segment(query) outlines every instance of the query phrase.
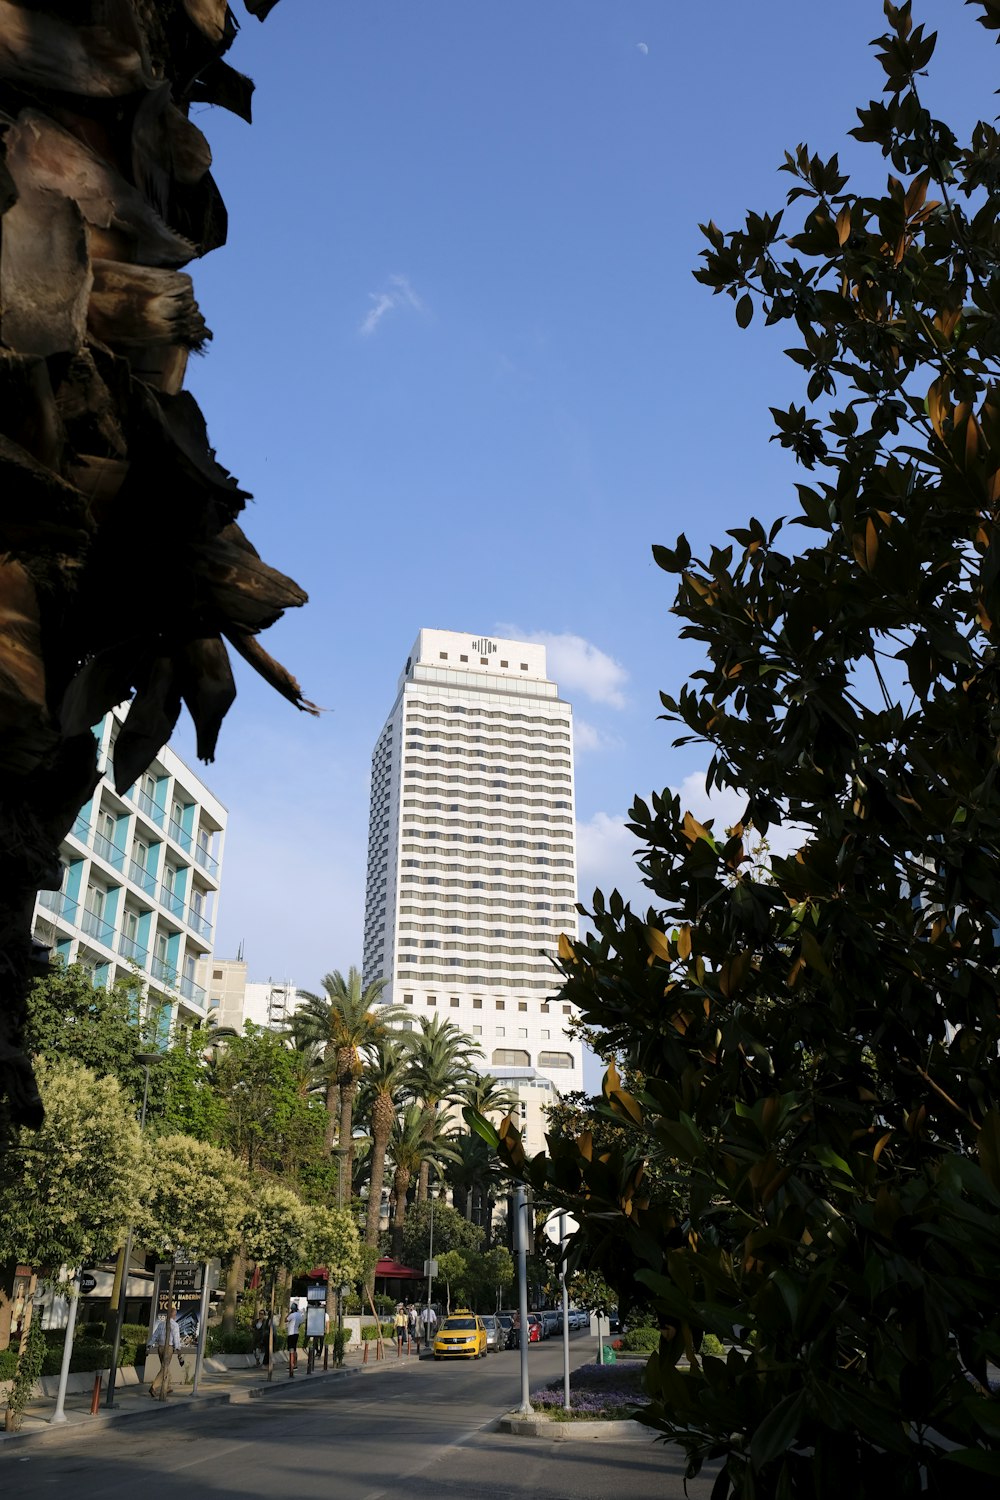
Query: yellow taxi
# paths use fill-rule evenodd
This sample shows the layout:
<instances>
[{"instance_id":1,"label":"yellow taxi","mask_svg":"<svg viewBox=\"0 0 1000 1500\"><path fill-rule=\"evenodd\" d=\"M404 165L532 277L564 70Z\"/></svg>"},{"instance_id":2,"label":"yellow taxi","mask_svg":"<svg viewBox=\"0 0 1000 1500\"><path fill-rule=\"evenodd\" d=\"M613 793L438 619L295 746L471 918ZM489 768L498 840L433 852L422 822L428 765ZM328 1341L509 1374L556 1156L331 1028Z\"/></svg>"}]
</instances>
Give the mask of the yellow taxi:
<instances>
[{"instance_id":1,"label":"yellow taxi","mask_svg":"<svg viewBox=\"0 0 1000 1500\"><path fill-rule=\"evenodd\" d=\"M476 1359L487 1356L487 1332L481 1318L466 1309L458 1309L440 1323L433 1344L433 1359L462 1357Z\"/></svg>"}]
</instances>

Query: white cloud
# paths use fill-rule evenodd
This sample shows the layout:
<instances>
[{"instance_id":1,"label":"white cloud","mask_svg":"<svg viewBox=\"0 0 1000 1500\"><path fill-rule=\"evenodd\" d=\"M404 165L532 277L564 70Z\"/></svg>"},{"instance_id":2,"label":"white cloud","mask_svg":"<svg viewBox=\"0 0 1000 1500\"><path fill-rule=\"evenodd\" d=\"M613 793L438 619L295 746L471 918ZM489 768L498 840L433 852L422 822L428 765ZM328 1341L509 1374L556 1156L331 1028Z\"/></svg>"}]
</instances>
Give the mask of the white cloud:
<instances>
[{"instance_id":1,"label":"white cloud","mask_svg":"<svg viewBox=\"0 0 1000 1500\"><path fill-rule=\"evenodd\" d=\"M623 741L617 736L609 734L583 719L574 717L574 741L575 749L578 754L597 753L621 748Z\"/></svg>"},{"instance_id":2,"label":"white cloud","mask_svg":"<svg viewBox=\"0 0 1000 1500\"><path fill-rule=\"evenodd\" d=\"M504 624L498 628L499 632L512 638L545 645L547 653L547 667L549 675L565 692L580 691L592 701L618 709L625 708L626 698L622 690L630 675L621 663L584 638L571 633L525 632L515 625Z\"/></svg>"},{"instance_id":3,"label":"white cloud","mask_svg":"<svg viewBox=\"0 0 1000 1500\"><path fill-rule=\"evenodd\" d=\"M637 45L637 49L644 55L648 55L649 51L648 44L641 41L635 45Z\"/></svg>"},{"instance_id":4,"label":"white cloud","mask_svg":"<svg viewBox=\"0 0 1000 1500\"><path fill-rule=\"evenodd\" d=\"M405 275L394 274L389 277L387 286L379 292L368 293L372 305L361 324L359 331L363 337L367 337L373 334L386 314L396 309L407 308L419 312L425 311L425 304L413 288Z\"/></svg>"},{"instance_id":5,"label":"white cloud","mask_svg":"<svg viewBox=\"0 0 1000 1500\"><path fill-rule=\"evenodd\" d=\"M578 887L581 901L589 906L593 889L600 888L606 898L614 888L637 910L644 911L652 897L642 884L634 855L640 842L625 826L625 814L614 815L599 811L588 822L577 822Z\"/></svg>"}]
</instances>

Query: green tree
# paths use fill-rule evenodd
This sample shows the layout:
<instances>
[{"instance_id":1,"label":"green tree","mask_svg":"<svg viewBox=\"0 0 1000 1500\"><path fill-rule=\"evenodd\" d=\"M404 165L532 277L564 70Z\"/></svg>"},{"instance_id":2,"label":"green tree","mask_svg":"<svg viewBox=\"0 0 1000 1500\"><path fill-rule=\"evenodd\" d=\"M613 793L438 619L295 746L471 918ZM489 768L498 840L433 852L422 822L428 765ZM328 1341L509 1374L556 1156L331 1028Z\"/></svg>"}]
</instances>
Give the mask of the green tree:
<instances>
[{"instance_id":1,"label":"green tree","mask_svg":"<svg viewBox=\"0 0 1000 1500\"><path fill-rule=\"evenodd\" d=\"M25 1044L31 1056L71 1058L92 1070L98 1077L114 1076L137 1104L142 1095L143 1069L136 1059L138 1053L152 1049L151 1024L142 1020L141 989L132 979L121 979L110 987L95 986L92 972L79 964L67 966L54 961L45 976L35 982L29 994Z\"/></svg>"},{"instance_id":2,"label":"green tree","mask_svg":"<svg viewBox=\"0 0 1000 1500\"><path fill-rule=\"evenodd\" d=\"M336 1285L357 1281L363 1273L362 1245L353 1216L348 1209L313 1207L307 1210L310 1237L308 1257L313 1266L326 1267L329 1284Z\"/></svg>"},{"instance_id":3,"label":"green tree","mask_svg":"<svg viewBox=\"0 0 1000 1500\"><path fill-rule=\"evenodd\" d=\"M450 1109L460 1103L475 1074L474 1059L482 1054L474 1042L453 1023L435 1016L420 1019L420 1029L414 1036L412 1065L410 1071L410 1088L424 1111L425 1129L430 1141L442 1127ZM423 1203L428 1196L431 1159L429 1155L420 1163L416 1202Z\"/></svg>"},{"instance_id":4,"label":"green tree","mask_svg":"<svg viewBox=\"0 0 1000 1500\"><path fill-rule=\"evenodd\" d=\"M245 1171L229 1152L185 1135L164 1136L150 1142L148 1168L150 1177L137 1222L138 1238L166 1259L182 1253L187 1259L202 1261L231 1254L239 1248L249 1186Z\"/></svg>"},{"instance_id":5,"label":"green tree","mask_svg":"<svg viewBox=\"0 0 1000 1500\"><path fill-rule=\"evenodd\" d=\"M107 1258L117 1251L144 1192L147 1169L133 1104L114 1077L101 1077L75 1061L40 1058L37 1064L37 1077L45 1110L45 1121L37 1132L21 1127L5 1150L0 1178L0 1262L21 1262L39 1268L79 1267L85 1260Z\"/></svg>"},{"instance_id":6,"label":"green tree","mask_svg":"<svg viewBox=\"0 0 1000 1500\"><path fill-rule=\"evenodd\" d=\"M413 1205L407 1215L402 1237L402 1254L406 1264L419 1267L430 1254L431 1218L433 1210L433 1249L435 1258L452 1250L478 1250L483 1238L483 1229L469 1223L459 1212L442 1200L430 1200Z\"/></svg>"},{"instance_id":7,"label":"green tree","mask_svg":"<svg viewBox=\"0 0 1000 1500\"><path fill-rule=\"evenodd\" d=\"M515 1132L503 1129L503 1157L591 1222L591 1266L624 1292L636 1279L649 1290L663 1332L648 1375L651 1423L685 1446L691 1474L708 1458L724 1460L715 1498L991 1494L1000 1475L1000 1431L986 1367L1000 1358L1000 1008L997 1003L1000 836L998 637L1000 630L1000 134L981 122L966 144L924 107L921 79L936 45L903 7L885 6L890 28L877 44L885 96L860 110L855 135L892 162L887 187L851 186L837 163L800 147L786 158L794 216L754 214L732 235L710 225L701 281L734 299L738 323L786 324L808 379L805 404L775 411L776 437L808 471L791 528L752 519L700 560L683 539L654 555L680 581L674 610L708 659L689 685L662 700L684 739L709 745L708 785L742 792L744 815L726 833L698 822L671 792L633 805L630 828L645 847L640 866L656 903L643 915L596 894L592 937L564 948L565 992L637 1080L630 1090L609 1067L602 1106L622 1126L624 1141L597 1156L587 1135L551 1142L548 1157L527 1163ZM645 1193L649 1144L690 1172L684 1214ZM748 862L747 832L770 839L783 826L796 852L771 858L768 880ZM725 1360L697 1357L703 1332L741 1340ZM980 3L983 24L1000 31L1000 8Z\"/></svg>"},{"instance_id":8,"label":"green tree","mask_svg":"<svg viewBox=\"0 0 1000 1500\"><path fill-rule=\"evenodd\" d=\"M243 1213L241 1229L248 1257L260 1266L267 1281L273 1284L280 1273L287 1272L292 1274L310 1269L319 1231L314 1231L313 1211L289 1188L279 1183L265 1181L254 1186ZM322 1233L328 1232L325 1224Z\"/></svg>"},{"instance_id":9,"label":"green tree","mask_svg":"<svg viewBox=\"0 0 1000 1500\"><path fill-rule=\"evenodd\" d=\"M438 1277L444 1282L446 1290L446 1314L451 1312L451 1302L452 1284L463 1281L468 1272L468 1262L466 1256L459 1250L444 1250L439 1255L435 1246L435 1256L438 1266Z\"/></svg>"},{"instance_id":10,"label":"green tree","mask_svg":"<svg viewBox=\"0 0 1000 1500\"><path fill-rule=\"evenodd\" d=\"M402 1258L404 1232L408 1209L408 1194L411 1183L418 1177L424 1160L438 1166L451 1150L446 1138L435 1126L437 1122L417 1103L404 1104L395 1119L390 1134L389 1152L393 1165L393 1196L395 1208L392 1238L393 1255L398 1259Z\"/></svg>"},{"instance_id":11,"label":"green tree","mask_svg":"<svg viewBox=\"0 0 1000 1500\"><path fill-rule=\"evenodd\" d=\"M353 1175L353 1107L362 1065L362 1051L376 1046L389 1032L396 1017L395 1010L378 1003L387 981L380 979L364 987L360 971L352 965L346 977L338 970L328 974L323 979L323 996L305 992L305 1001L296 1013L293 1024L294 1034L305 1042L313 1042L323 1047L323 1067L327 1082L326 1104L328 1112L327 1149L332 1148L334 1136L334 1110L339 1108L339 1127L337 1137L344 1156L344 1175L349 1183Z\"/></svg>"},{"instance_id":12,"label":"green tree","mask_svg":"<svg viewBox=\"0 0 1000 1500\"><path fill-rule=\"evenodd\" d=\"M371 1135L369 1190L366 1213L365 1243L370 1247L377 1246L386 1159L400 1101L407 1084L410 1062L410 1053L405 1041L385 1037L367 1051L362 1079L361 1099L362 1109L368 1121Z\"/></svg>"}]
</instances>

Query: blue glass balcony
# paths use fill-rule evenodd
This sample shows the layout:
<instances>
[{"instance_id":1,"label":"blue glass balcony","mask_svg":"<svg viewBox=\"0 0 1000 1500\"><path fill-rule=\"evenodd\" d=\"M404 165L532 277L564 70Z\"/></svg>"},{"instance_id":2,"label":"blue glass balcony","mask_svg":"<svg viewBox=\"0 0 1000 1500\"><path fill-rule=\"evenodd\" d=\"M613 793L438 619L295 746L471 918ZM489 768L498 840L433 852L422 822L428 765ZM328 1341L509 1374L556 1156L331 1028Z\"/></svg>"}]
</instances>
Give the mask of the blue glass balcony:
<instances>
[{"instance_id":1,"label":"blue glass balcony","mask_svg":"<svg viewBox=\"0 0 1000 1500\"><path fill-rule=\"evenodd\" d=\"M219 868L217 860L204 848L199 845L194 848L194 855L196 862L204 868L213 878L217 877Z\"/></svg>"},{"instance_id":2,"label":"blue glass balcony","mask_svg":"<svg viewBox=\"0 0 1000 1500\"><path fill-rule=\"evenodd\" d=\"M109 948L113 948L114 936L113 927L92 911L85 908L82 915L81 926L84 933Z\"/></svg>"},{"instance_id":3,"label":"blue glass balcony","mask_svg":"<svg viewBox=\"0 0 1000 1500\"><path fill-rule=\"evenodd\" d=\"M82 843L88 844L90 835L90 825L85 818L78 814L71 830L71 835Z\"/></svg>"},{"instance_id":4,"label":"blue glass balcony","mask_svg":"<svg viewBox=\"0 0 1000 1500\"><path fill-rule=\"evenodd\" d=\"M70 900L64 893L46 890L39 893L39 901L40 905L70 923L76 924L79 907L78 902Z\"/></svg>"},{"instance_id":5,"label":"blue glass balcony","mask_svg":"<svg viewBox=\"0 0 1000 1500\"><path fill-rule=\"evenodd\" d=\"M149 951L141 946L137 941L123 934L119 937L118 950L121 955L135 962L141 967L145 967Z\"/></svg>"},{"instance_id":6,"label":"blue glass balcony","mask_svg":"<svg viewBox=\"0 0 1000 1500\"><path fill-rule=\"evenodd\" d=\"M148 895L153 896L156 890L156 877L154 873L131 859L128 866L128 876L131 882Z\"/></svg>"},{"instance_id":7,"label":"blue glass balcony","mask_svg":"<svg viewBox=\"0 0 1000 1500\"><path fill-rule=\"evenodd\" d=\"M170 914L183 921L185 910L183 898L174 891L169 890L165 885L160 886L160 903Z\"/></svg>"},{"instance_id":8,"label":"blue glass balcony","mask_svg":"<svg viewBox=\"0 0 1000 1500\"><path fill-rule=\"evenodd\" d=\"M167 830L171 837L187 852L191 852L192 848L192 835L173 819L168 819Z\"/></svg>"},{"instance_id":9,"label":"blue glass balcony","mask_svg":"<svg viewBox=\"0 0 1000 1500\"><path fill-rule=\"evenodd\" d=\"M187 998L200 1007L204 1007L206 996L206 991L187 976L183 976L180 981L180 991Z\"/></svg>"},{"instance_id":10,"label":"blue glass balcony","mask_svg":"<svg viewBox=\"0 0 1000 1500\"><path fill-rule=\"evenodd\" d=\"M178 978L176 970L165 961L155 956L151 964L151 971L155 979L172 988L178 988Z\"/></svg>"},{"instance_id":11,"label":"blue glass balcony","mask_svg":"<svg viewBox=\"0 0 1000 1500\"><path fill-rule=\"evenodd\" d=\"M115 870L119 871L123 869L125 861L125 852L102 835L95 832L93 839L93 849L96 854L112 866Z\"/></svg>"},{"instance_id":12,"label":"blue glass balcony","mask_svg":"<svg viewBox=\"0 0 1000 1500\"><path fill-rule=\"evenodd\" d=\"M188 924L200 935L207 939L211 938L212 930L212 925L203 915L196 913L193 908L188 908L187 917Z\"/></svg>"},{"instance_id":13,"label":"blue glass balcony","mask_svg":"<svg viewBox=\"0 0 1000 1500\"><path fill-rule=\"evenodd\" d=\"M165 812L146 792L139 790L136 795L137 807L158 827L163 828Z\"/></svg>"}]
</instances>

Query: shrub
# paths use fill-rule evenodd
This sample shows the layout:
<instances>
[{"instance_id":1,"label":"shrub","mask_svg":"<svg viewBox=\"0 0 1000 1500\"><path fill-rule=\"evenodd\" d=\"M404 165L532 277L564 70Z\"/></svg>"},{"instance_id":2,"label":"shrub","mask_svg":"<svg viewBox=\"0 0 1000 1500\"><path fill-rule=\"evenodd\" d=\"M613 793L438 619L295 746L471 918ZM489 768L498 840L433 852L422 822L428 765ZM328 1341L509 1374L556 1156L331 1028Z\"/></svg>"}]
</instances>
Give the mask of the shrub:
<instances>
[{"instance_id":1,"label":"shrub","mask_svg":"<svg viewBox=\"0 0 1000 1500\"><path fill-rule=\"evenodd\" d=\"M0 1382L15 1378L18 1362L18 1350L12 1347L0 1352Z\"/></svg>"},{"instance_id":2,"label":"shrub","mask_svg":"<svg viewBox=\"0 0 1000 1500\"><path fill-rule=\"evenodd\" d=\"M36 1381L42 1372L46 1346L39 1316L35 1316L31 1320L23 1354L17 1362L7 1400L7 1423L12 1430L18 1430L21 1426L24 1408L29 1400Z\"/></svg>"},{"instance_id":3,"label":"shrub","mask_svg":"<svg viewBox=\"0 0 1000 1500\"><path fill-rule=\"evenodd\" d=\"M352 1335L352 1330L345 1328L331 1330L332 1334L330 1340L333 1352L334 1364L337 1368L342 1365L346 1346Z\"/></svg>"},{"instance_id":4,"label":"shrub","mask_svg":"<svg viewBox=\"0 0 1000 1500\"><path fill-rule=\"evenodd\" d=\"M718 1337L707 1332L702 1339L700 1351L702 1356L726 1358L726 1348Z\"/></svg>"},{"instance_id":5,"label":"shrub","mask_svg":"<svg viewBox=\"0 0 1000 1500\"><path fill-rule=\"evenodd\" d=\"M374 1340L378 1337L379 1327L375 1324L367 1324L361 1327L361 1337L363 1341L369 1341ZM393 1335L393 1325L388 1322L381 1324L381 1334L384 1339L391 1339Z\"/></svg>"},{"instance_id":6,"label":"shrub","mask_svg":"<svg viewBox=\"0 0 1000 1500\"><path fill-rule=\"evenodd\" d=\"M89 1338L75 1342L71 1354L69 1369L71 1373L94 1371L110 1367L112 1350L111 1345L97 1340ZM50 1345L46 1348L41 1372L43 1376L58 1376L61 1371L63 1352L62 1341L57 1349Z\"/></svg>"},{"instance_id":7,"label":"shrub","mask_svg":"<svg viewBox=\"0 0 1000 1500\"><path fill-rule=\"evenodd\" d=\"M629 1329L622 1337L619 1345L625 1352L642 1353L652 1353L658 1348L659 1340L659 1330L655 1327L642 1326Z\"/></svg>"}]
</instances>

